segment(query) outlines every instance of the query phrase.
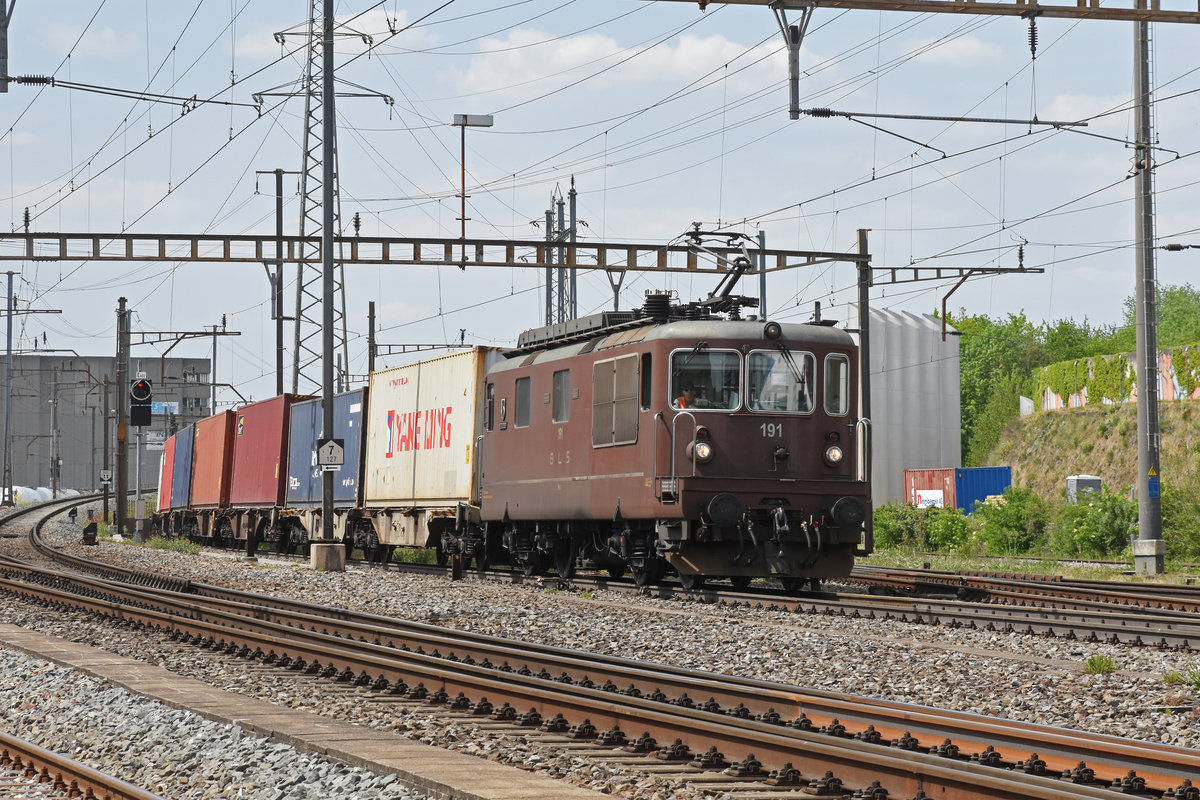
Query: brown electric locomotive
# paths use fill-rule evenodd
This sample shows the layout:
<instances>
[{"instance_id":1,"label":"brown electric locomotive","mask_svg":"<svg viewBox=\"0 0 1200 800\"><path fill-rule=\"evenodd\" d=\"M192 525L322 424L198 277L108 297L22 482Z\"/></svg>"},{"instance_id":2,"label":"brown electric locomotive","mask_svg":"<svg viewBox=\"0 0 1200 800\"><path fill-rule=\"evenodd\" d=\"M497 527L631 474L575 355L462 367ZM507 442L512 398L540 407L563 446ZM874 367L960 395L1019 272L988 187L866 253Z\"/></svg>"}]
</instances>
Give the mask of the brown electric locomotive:
<instances>
[{"instance_id":1,"label":"brown electric locomotive","mask_svg":"<svg viewBox=\"0 0 1200 800\"><path fill-rule=\"evenodd\" d=\"M642 312L609 312L524 334L515 353L487 370L481 465L481 527L527 575L554 568L566 577L579 567L631 572L639 584L653 583L672 569L689 588L723 576L741 587L756 577L776 577L793 589L808 580L848 575L855 554L870 553L868 461L869 422L858 415L858 350L849 334L827 324L784 324L715 316L706 304L672 305L669 295L650 295Z\"/></svg>"}]
</instances>

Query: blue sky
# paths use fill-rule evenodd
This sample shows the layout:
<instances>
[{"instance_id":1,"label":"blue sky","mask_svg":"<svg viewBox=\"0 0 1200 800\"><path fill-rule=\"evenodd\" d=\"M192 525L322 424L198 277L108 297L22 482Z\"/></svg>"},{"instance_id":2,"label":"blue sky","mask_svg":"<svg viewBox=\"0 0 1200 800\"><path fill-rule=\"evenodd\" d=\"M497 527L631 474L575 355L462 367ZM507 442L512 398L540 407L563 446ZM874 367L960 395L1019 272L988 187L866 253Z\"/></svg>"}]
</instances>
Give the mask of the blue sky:
<instances>
[{"instance_id":1,"label":"blue sky","mask_svg":"<svg viewBox=\"0 0 1200 800\"><path fill-rule=\"evenodd\" d=\"M370 1L339 2L338 74L343 90L378 95L337 100L343 225L360 213L363 235L458 236L459 148L454 113L493 114L494 128L467 131L470 234L482 237L536 239L552 196L576 181L584 239L671 242L697 221L754 235L763 230L771 247L851 251L857 228L869 228L877 266L1016 266L1022 242L1025 266L1044 267L1046 275L973 279L949 303L973 313L1116 322L1134 285L1131 119L1133 23L1040 19L1037 59L1031 62L1026 21L1010 18L817 9L802 50L801 106L887 114L1088 121L1087 134L1022 125L869 120L884 132L842 118L789 120L783 40L768 8L638 0ZM267 97L258 111L252 95L294 83L304 70L299 37L274 34L303 27L307 3L260 0L26 2L17 5L10 31L10 72L115 89L214 100L181 113L180 106L57 87L12 86L0 100L0 213L15 230L29 206L35 231L273 233L273 180L255 172L301 165L302 100ZM126 296L141 330L197 330L225 320L241 336L220 341L217 380L236 383L247 398L273 394L274 340L263 267L37 262L18 265L21 306L66 312L20 318L24 343L44 333L47 346L100 355L113 351L117 297ZM542 321L541 270L346 267L351 373L365 372L366 302L376 300L381 342L398 344L458 339L503 346ZM1190 27L1161 25L1152 28L1158 140L1157 229L1160 240L1200 244L1196 222L1199 61ZM767 293L773 319L803 321L819 299L828 315L843 316L855 279L850 265L773 274ZM875 289L875 304L920 313L939 308L950 281ZM711 280L641 275L627 278L621 305L636 306L647 289L674 289L686 300L708 294ZM1159 252L1160 281L1193 284L1197 251ZM580 312L605 309L612 295L603 274L582 274ZM285 180L287 230L294 233L300 211L294 176ZM206 356L208 343L183 344L171 354ZM135 355L152 362L160 352L141 346Z\"/></svg>"}]
</instances>

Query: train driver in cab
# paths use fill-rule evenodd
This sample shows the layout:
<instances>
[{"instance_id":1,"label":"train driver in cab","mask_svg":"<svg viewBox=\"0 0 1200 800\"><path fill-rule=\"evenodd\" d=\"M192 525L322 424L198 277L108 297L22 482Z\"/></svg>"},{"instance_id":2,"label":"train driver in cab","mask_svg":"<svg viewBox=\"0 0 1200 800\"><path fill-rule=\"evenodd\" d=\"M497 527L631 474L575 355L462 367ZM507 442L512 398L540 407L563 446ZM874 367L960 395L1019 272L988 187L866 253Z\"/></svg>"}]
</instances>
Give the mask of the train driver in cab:
<instances>
[{"instance_id":1,"label":"train driver in cab","mask_svg":"<svg viewBox=\"0 0 1200 800\"><path fill-rule=\"evenodd\" d=\"M680 409L699 408L711 408L712 404L708 400L698 397L695 385L691 383L684 385L680 396L675 401L675 407Z\"/></svg>"}]
</instances>

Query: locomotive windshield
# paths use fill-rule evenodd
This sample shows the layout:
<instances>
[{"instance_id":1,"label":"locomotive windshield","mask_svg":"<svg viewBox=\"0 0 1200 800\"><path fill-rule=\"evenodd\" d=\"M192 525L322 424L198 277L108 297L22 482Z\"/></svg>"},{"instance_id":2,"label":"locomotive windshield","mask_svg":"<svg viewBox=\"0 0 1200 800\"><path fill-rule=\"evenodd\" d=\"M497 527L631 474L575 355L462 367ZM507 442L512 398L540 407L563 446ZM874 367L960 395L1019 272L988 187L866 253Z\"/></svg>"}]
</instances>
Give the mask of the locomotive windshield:
<instances>
[{"instance_id":1,"label":"locomotive windshield","mask_svg":"<svg viewBox=\"0 0 1200 800\"><path fill-rule=\"evenodd\" d=\"M815 359L811 353L795 352L781 349L774 351L752 351L748 359L748 403L751 410L768 413L784 413L805 414L813 412L814 403L813 394L815 367Z\"/></svg>"},{"instance_id":2,"label":"locomotive windshield","mask_svg":"<svg viewBox=\"0 0 1200 800\"><path fill-rule=\"evenodd\" d=\"M737 351L708 351L697 348L690 351L673 352L671 364L672 369L671 390L673 408L734 410L740 406L741 359Z\"/></svg>"}]
</instances>

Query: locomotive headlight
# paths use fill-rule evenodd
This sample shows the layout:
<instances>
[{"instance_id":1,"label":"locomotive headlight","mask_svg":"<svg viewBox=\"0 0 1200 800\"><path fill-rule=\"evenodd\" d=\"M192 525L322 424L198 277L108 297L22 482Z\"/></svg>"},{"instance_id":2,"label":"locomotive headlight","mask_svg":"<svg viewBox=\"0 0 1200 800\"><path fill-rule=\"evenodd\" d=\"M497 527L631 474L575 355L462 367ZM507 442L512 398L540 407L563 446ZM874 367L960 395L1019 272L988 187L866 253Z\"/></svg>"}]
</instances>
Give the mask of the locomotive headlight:
<instances>
[{"instance_id":1,"label":"locomotive headlight","mask_svg":"<svg viewBox=\"0 0 1200 800\"><path fill-rule=\"evenodd\" d=\"M712 458L714 451L713 445L707 441L695 441L689 444L687 452L688 457L699 463L708 463Z\"/></svg>"},{"instance_id":2,"label":"locomotive headlight","mask_svg":"<svg viewBox=\"0 0 1200 800\"><path fill-rule=\"evenodd\" d=\"M824 452L824 458L827 464L831 466L836 466L842 462L844 455L842 448L837 445L829 445Z\"/></svg>"}]
</instances>

